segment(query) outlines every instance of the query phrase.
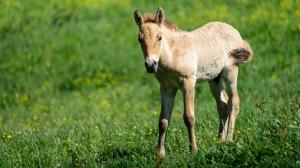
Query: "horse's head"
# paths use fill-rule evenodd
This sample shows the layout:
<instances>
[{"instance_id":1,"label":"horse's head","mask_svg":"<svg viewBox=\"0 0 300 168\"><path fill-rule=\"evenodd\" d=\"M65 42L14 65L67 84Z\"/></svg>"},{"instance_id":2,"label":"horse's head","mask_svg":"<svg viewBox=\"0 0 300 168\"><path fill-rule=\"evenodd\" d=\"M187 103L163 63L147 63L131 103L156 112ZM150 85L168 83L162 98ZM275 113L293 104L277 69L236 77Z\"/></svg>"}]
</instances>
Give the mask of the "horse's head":
<instances>
[{"instance_id":1,"label":"horse's head","mask_svg":"<svg viewBox=\"0 0 300 168\"><path fill-rule=\"evenodd\" d=\"M136 24L138 25L139 29L138 41L140 42L141 48L142 48L145 60L145 66L147 70L147 72L152 73L156 72L157 71L158 63L160 57L161 51L161 44L162 38L161 25L163 25L164 19L164 15L163 8L159 7L155 16L154 19L147 18L143 18L143 17L137 10L134 12L134 16Z\"/></svg>"}]
</instances>

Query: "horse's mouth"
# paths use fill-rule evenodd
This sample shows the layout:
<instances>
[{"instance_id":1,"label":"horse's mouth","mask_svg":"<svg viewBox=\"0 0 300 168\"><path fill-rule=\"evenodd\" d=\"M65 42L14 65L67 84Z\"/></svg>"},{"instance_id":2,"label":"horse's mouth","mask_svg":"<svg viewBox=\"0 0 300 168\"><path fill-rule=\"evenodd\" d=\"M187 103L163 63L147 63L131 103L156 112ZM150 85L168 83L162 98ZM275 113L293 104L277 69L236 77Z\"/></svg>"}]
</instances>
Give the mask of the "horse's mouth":
<instances>
[{"instance_id":1,"label":"horse's mouth","mask_svg":"<svg viewBox=\"0 0 300 168\"><path fill-rule=\"evenodd\" d=\"M157 71L157 67L153 67L149 68L146 67L147 72L150 73L155 73Z\"/></svg>"},{"instance_id":2,"label":"horse's mouth","mask_svg":"<svg viewBox=\"0 0 300 168\"><path fill-rule=\"evenodd\" d=\"M146 69L148 73L153 73L157 72L158 65L157 64L153 64L149 66L150 65L145 64Z\"/></svg>"}]
</instances>

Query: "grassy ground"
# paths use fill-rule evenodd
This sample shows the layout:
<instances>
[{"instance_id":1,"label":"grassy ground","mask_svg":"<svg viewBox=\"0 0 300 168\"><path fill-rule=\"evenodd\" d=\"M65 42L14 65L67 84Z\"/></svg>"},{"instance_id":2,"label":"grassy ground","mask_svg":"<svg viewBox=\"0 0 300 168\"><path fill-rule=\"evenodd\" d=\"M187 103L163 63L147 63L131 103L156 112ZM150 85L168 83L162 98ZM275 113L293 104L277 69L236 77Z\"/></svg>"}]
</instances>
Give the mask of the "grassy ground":
<instances>
[{"instance_id":1,"label":"grassy ground","mask_svg":"<svg viewBox=\"0 0 300 168\"><path fill-rule=\"evenodd\" d=\"M109 0L50 0L46 1L30 0L0 0L0 163L2 167L153 167L158 164L164 167L291 167L300 167L300 65L300 3L295 0L271 1L247 0L223 1L197 1L193 0L181 1L177 0L166 2L159 1ZM132 16L135 9L143 11L155 11L159 3L164 8L166 16L184 30L191 30L208 22L216 20L227 22L237 28L251 45L256 55L250 64L240 66L239 93L241 100L241 111L236 125L235 142L231 144L220 144L217 139L218 119L214 101L205 82L197 87L196 114L196 133L199 150L197 155L189 155L187 132L182 119L182 96L178 93L167 140L167 157L159 164L155 159L155 148L158 134L157 124L160 106L159 86L153 75L146 74L143 64L143 56L137 41L137 29Z\"/></svg>"}]
</instances>

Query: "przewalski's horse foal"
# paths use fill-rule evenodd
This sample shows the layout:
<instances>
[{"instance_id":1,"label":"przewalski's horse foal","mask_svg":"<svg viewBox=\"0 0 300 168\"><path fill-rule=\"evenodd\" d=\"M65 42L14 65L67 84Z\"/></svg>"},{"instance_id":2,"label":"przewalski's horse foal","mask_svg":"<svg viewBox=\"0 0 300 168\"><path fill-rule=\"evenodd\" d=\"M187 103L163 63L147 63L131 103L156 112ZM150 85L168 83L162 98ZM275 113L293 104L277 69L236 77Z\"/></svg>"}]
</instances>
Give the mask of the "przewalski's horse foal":
<instances>
[{"instance_id":1,"label":"przewalski's horse foal","mask_svg":"<svg viewBox=\"0 0 300 168\"><path fill-rule=\"evenodd\" d=\"M238 31L231 26L227 24L219 22L211 22L193 31L189 32L180 30L172 23L165 19L163 9L159 7L155 17L148 14L142 15L137 11L134 12L134 17L139 29L138 39L142 48L145 60L145 67L149 73L154 73L160 83L161 101L161 110L159 122L158 157L165 157L165 151L164 144L165 142L166 132L170 123L170 119L174 103L174 99L178 88L183 92L184 104L184 111L183 118L188 130L191 152L196 154L197 150L196 139L194 131L195 120L194 111L194 105L195 85L197 81L208 81L212 93L215 99L219 116L219 136L221 141L232 141L235 121L239 111L239 104L240 102L237 89L237 85L238 69L240 64L250 61L252 57L252 51L248 43L242 39ZM228 96L223 88L221 80L222 78L227 85L229 94Z\"/></svg>"}]
</instances>

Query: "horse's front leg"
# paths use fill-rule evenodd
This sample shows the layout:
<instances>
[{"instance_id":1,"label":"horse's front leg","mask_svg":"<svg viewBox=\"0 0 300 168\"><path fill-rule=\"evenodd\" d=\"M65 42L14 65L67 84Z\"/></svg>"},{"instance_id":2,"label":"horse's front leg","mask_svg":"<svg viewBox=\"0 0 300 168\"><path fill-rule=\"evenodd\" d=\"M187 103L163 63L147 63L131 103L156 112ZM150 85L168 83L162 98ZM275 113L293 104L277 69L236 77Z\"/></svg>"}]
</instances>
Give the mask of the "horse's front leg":
<instances>
[{"instance_id":1,"label":"horse's front leg","mask_svg":"<svg viewBox=\"0 0 300 168\"><path fill-rule=\"evenodd\" d=\"M158 150L157 156L159 157L157 158L163 158L165 155L165 147L164 147L166 135L167 130L170 123L170 120L174 104L174 100L177 90L178 89L168 87L160 86L161 100L161 111L159 121L159 125L158 123L159 129Z\"/></svg>"},{"instance_id":2,"label":"horse's front leg","mask_svg":"<svg viewBox=\"0 0 300 168\"><path fill-rule=\"evenodd\" d=\"M194 103L195 87L196 79L194 78L188 78L183 80L183 89L184 107L184 113L183 118L186 126L188 130L189 137L190 143L190 149L191 153L196 153L197 151L196 139L194 129L195 124L194 107Z\"/></svg>"}]
</instances>

